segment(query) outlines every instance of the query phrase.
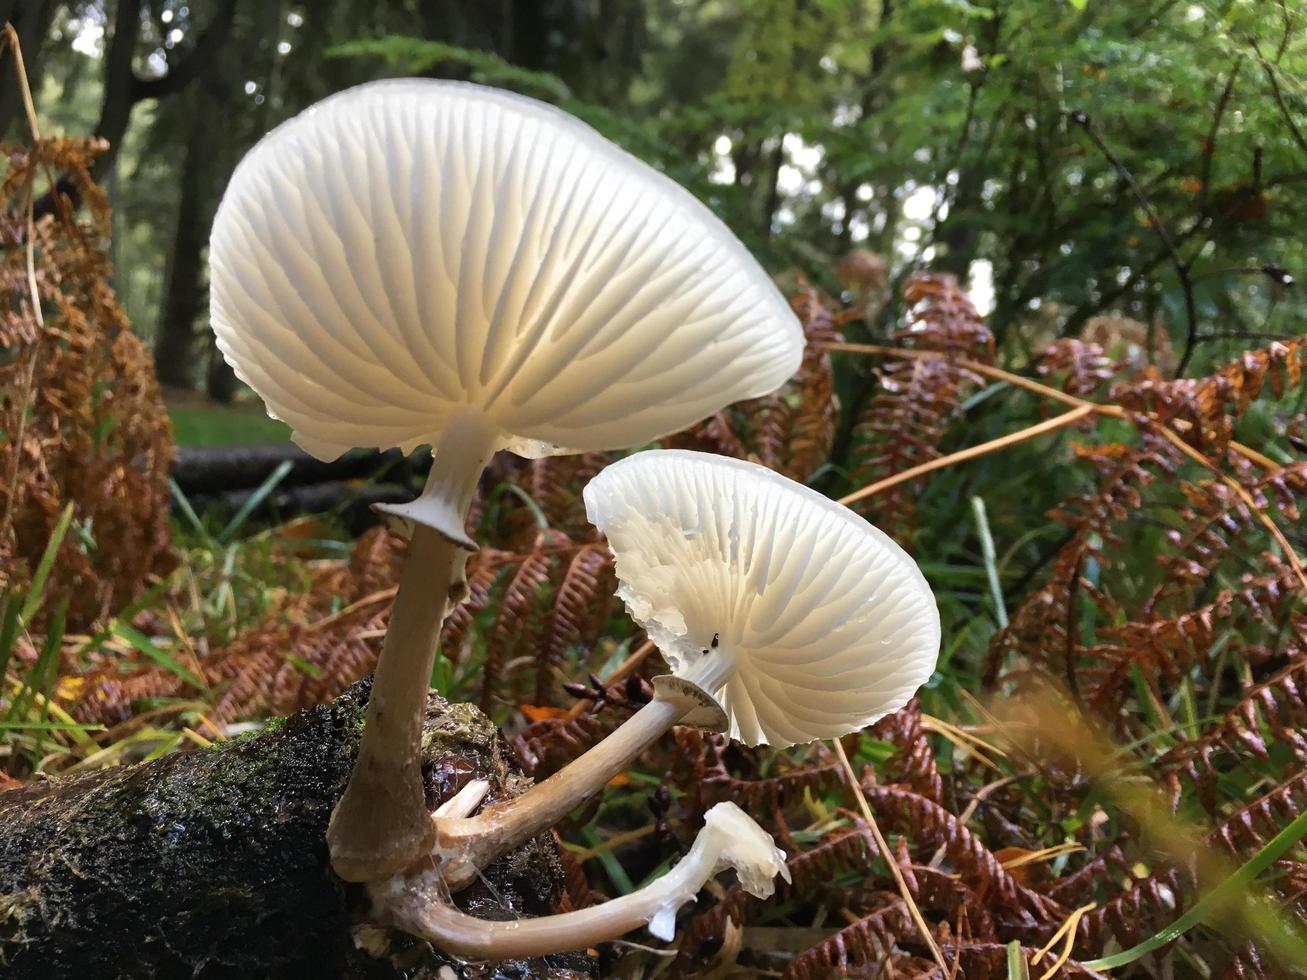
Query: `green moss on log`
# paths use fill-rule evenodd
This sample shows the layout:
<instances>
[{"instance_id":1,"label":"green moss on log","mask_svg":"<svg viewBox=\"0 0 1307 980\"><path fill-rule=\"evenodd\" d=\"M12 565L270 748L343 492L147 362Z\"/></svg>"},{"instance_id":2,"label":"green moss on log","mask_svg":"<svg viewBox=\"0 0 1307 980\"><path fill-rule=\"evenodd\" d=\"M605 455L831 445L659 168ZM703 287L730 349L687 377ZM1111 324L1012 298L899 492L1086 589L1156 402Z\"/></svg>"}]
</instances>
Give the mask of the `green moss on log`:
<instances>
[{"instance_id":1,"label":"green moss on log","mask_svg":"<svg viewBox=\"0 0 1307 980\"><path fill-rule=\"evenodd\" d=\"M342 883L330 870L324 835L331 808L343 789L359 742L367 695L366 681L335 700L210 751L175 754L147 763L27 786L0 795L0 976L12 978L442 977L462 975L565 978L591 975L592 963L583 955L465 968L420 943L369 927L363 890ZM496 728L473 706L448 704L432 696L424 739L424 774L429 805L433 808L476 776L492 781L492 799L516 795L524 781ZM458 895L459 905L486 918L546 914L556 909L562 878L554 839L543 835L488 868L485 882Z\"/></svg>"}]
</instances>

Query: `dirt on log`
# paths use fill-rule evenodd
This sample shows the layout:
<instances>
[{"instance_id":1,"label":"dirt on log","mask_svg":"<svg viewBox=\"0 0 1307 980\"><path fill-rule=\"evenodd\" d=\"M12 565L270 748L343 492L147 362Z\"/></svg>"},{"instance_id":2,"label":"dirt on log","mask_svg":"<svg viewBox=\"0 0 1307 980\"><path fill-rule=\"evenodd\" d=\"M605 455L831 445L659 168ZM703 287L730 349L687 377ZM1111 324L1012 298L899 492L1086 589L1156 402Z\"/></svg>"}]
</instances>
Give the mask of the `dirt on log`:
<instances>
[{"instance_id":1,"label":"dirt on log","mask_svg":"<svg viewBox=\"0 0 1307 980\"><path fill-rule=\"evenodd\" d=\"M330 870L324 835L330 813L346 782L361 732L369 685L365 680L333 702L272 723L263 731L211 750L169 755L154 761L39 783L0 793L0 976L12 980L31 978L367 978L546 977L557 980L595 976L596 963L582 952L526 961L464 964L410 938L369 924L364 889L341 882ZM497 728L476 708L430 698L424 740L427 803L433 809L474 777L491 780L490 802L520 793L524 778ZM556 912L563 882L555 839L544 834L487 868L484 880L456 896L458 906L481 917L503 919Z\"/></svg>"}]
</instances>

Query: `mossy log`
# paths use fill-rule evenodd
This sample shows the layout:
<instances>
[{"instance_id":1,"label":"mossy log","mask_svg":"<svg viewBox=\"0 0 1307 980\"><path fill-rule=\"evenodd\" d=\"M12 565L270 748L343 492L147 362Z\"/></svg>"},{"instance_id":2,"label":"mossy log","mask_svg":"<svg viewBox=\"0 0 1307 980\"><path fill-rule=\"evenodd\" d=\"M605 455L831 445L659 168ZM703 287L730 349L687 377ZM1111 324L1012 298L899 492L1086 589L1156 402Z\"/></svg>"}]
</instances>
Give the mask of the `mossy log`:
<instances>
[{"instance_id":1,"label":"mossy log","mask_svg":"<svg viewBox=\"0 0 1307 980\"><path fill-rule=\"evenodd\" d=\"M0 795L0 978L24 978L325 978L586 977L594 974L594 962L583 953L495 964L463 964L407 937L371 925L364 889L343 883L331 871L324 836L330 812L345 785L358 745L368 695L364 681L333 702L275 722L262 732L207 751L173 754L151 762L23 786ZM491 780L491 800L519 793L524 778L495 726L476 708L430 698L423 744L428 805L433 809L474 777ZM483 881L455 896L460 908L490 919L556 912L563 880L554 838L544 834L488 867Z\"/></svg>"}]
</instances>

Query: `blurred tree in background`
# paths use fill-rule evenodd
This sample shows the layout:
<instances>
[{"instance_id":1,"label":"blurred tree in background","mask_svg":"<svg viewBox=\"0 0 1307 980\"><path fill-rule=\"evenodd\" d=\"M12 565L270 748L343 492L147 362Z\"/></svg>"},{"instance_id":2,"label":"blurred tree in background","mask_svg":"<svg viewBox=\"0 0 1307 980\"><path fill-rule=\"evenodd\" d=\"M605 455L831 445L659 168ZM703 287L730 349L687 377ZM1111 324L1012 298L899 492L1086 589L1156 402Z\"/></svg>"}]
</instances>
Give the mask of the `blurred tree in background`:
<instances>
[{"instance_id":1,"label":"blurred tree in background","mask_svg":"<svg viewBox=\"0 0 1307 980\"><path fill-rule=\"evenodd\" d=\"M229 400L238 388L208 340L205 247L213 212L235 163L264 132L330 92L383 75L412 74L477 79L558 103L665 170L711 204L777 274L801 274L849 298L865 298L919 270L950 271L969 283L1007 358L1018 360L1053 337L1093 334L1108 345L1131 346L1166 373L1207 365L1252 341L1297 333L1304 302L1290 288L1307 251L1299 228L1307 197L1307 13L1296 2L1124 0L415 0L311 4L276 0L0 0L0 16L19 28L47 126L71 134L97 133L111 144L99 164L116 208L116 282L131 320L154 346L163 383ZM8 68L0 65L0 132L12 137L21 115ZM877 304L866 328L874 337L898 314L893 304Z\"/></svg>"}]
</instances>

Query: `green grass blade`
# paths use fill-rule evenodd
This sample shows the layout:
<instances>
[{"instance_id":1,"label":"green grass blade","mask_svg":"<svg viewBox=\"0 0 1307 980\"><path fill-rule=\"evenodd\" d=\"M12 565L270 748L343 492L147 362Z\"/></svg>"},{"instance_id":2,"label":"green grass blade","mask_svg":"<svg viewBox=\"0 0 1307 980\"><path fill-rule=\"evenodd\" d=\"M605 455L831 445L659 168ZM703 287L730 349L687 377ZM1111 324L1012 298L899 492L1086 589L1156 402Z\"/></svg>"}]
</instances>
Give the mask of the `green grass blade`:
<instances>
[{"instance_id":1,"label":"green grass blade","mask_svg":"<svg viewBox=\"0 0 1307 980\"><path fill-rule=\"evenodd\" d=\"M152 605L172 582L173 572L163 577L121 611L105 626L89 637L77 650L74 656L79 661L95 650L113 634L113 623L119 620L129 622L142 610Z\"/></svg>"},{"instance_id":2,"label":"green grass blade","mask_svg":"<svg viewBox=\"0 0 1307 980\"><path fill-rule=\"evenodd\" d=\"M1009 980L1030 980L1028 965L1024 957L1020 941L1014 940L1007 945L1007 973Z\"/></svg>"},{"instance_id":3,"label":"green grass blade","mask_svg":"<svg viewBox=\"0 0 1307 980\"><path fill-rule=\"evenodd\" d=\"M187 521L202 539L209 540L210 536L198 515L180 487L173 479L169 478L168 483L171 495Z\"/></svg>"},{"instance_id":4,"label":"green grass blade","mask_svg":"<svg viewBox=\"0 0 1307 980\"><path fill-rule=\"evenodd\" d=\"M68 602L66 597L60 602L51 618L49 626L36 660L21 679L20 686L5 715L5 721L20 718L37 699L38 694L47 698L55 680L65 625ZM42 721L45 713L43 709Z\"/></svg>"},{"instance_id":5,"label":"green grass blade","mask_svg":"<svg viewBox=\"0 0 1307 980\"><path fill-rule=\"evenodd\" d=\"M293 463L288 459L277 466L274 470L250 496L218 535L216 540L221 544L229 543L239 531L254 510L260 506L293 469Z\"/></svg>"},{"instance_id":6,"label":"green grass blade","mask_svg":"<svg viewBox=\"0 0 1307 980\"><path fill-rule=\"evenodd\" d=\"M302 672L315 679L322 679L325 675L324 671L320 667L301 657L292 654L287 657L288 662Z\"/></svg>"},{"instance_id":7,"label":"green grass blade","mask_svg":"<svg viewBox=\"0 0 1307 980\"><path fill-rule=\"evenodd\" d=\"M530 511L537 526L543 530L549 529L550 525L548 517L540 505L522 488L514 483L503 482L496 485L487 496L484 507L485 517L482 522L483 528L495 525L498 520L498 512L496 506L503 495L507 493L519 499Z\"/></svg>"},{"instance_id":8,"label":"green grass blade","mask_svg":"<svg viewBox=\"0 0 1307 980\"><path fill-rule=\"evenodd\" d=\"M159 666L181 678L196 689L203 690L207 687L204 681L189 670L168 652L159 647L146 636L122 621L116 621L111 628L113 635L125 641Z\"/></svg>"},{"instance_id":9,"label":"green grass blade","mask_svg":"<svg viewBox=\"0 0 1307 980\"><path fill-rule=\"evenodd\" d=\"M74 504L70 501L63 510L33 576L26 599L23 604L20 618L24 627L31 623L33 617L38 610L44 597L44 591L57 553L68 530L73 514Z\"/></svg>"},{"instance_id":10,"label":"green grass blade","mask_svg":"<svg viewBox=\"0 0 1307 980\"><path fill-rule=\"evenodd\" d=\"M44 721L14 721L0 720L0 731L22 731L27 730L92 732L105 730L105 726L97 724L84 724Z\"/></svg>"},{"instance_id":11,"label":"green grass blade","mask_svg":"<svg viewBox=\"0 0 1307 980\"><path fill-rule=\"evenodd\" d=\"M149 752L142 761L148 762L161 757L167 754L180 745L184 738L183 732L170 732L160 741L159 745Z\"/></svg>"},{"instance_id":12,"label":"green grass blade","mask_svg":"<svg viewBox=\"0 0 1307 980\"><path fill-rule=\"evenodd\" d=\"M1188 912L1154 935L1128 950L1097 960L1081 963L1084 968L1096 970L1105 970L1129 964L1170 943L1204 920L1215 911L1246 894L1255 879L1268 867L1307 834L1307 811L1300 814L1250 859L1194 905ZM1299 949L1298 953L1307 963L1307 949ZM1297 936L1291 942L1298 942Z\"/></svg>"},{"instance_id":13,"label":"green grass blade","mask_svg":"<svg viewBox=\"0 0 1307 980\"><path fill-rule=\"evenodd\" d=\"M0 682L2 682L6 674L19 629L19 617L21 604L6 590L0 597Z\"/></svg>"},{"instance_id":14,"label":"green grass blade","mask_svg":"<svg viewBox=\"0 0 1307 980\"><path fill-rule=\"evenodd\" d=\"M42 720L48 715L48 706L58 674L60 656L67 617L68 601L65 597L59 604L51 620L34 672L35 688L45 699L45 704L42 710Z\"/></svg>"},{"instance_id":15,"label":"green grass blade","mask_svg":"<svg viewBox=\"0 0 1307 980\"><path fill-rule=\"evenodd\" d=\"M994 607L996 621L1000 628L1006 628L1009 623L998 570L996 550L988 522L986 508L983 498L977 495L971 497L971 503L981 547L986 575Z\"/></svg>"},{"instance_id":16,"label":"green grass blade","mask_svg":"<svg viewBox=\"0 0 1307 980\"><path fill-rule=\"evenodd\" d=\"M582 828L581 834L587 845L591 848L598 849L595 856L603 867L610 880L622 896L635 890L635 886L626 871L611 850L599 847L604 841L591 827Z\"/></svg>"}]
</instances>

